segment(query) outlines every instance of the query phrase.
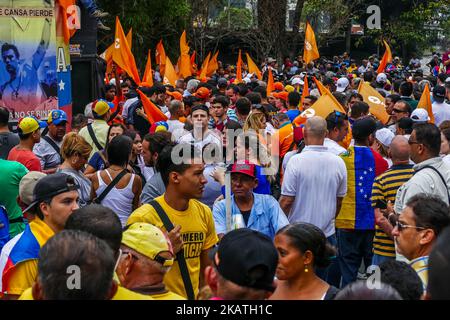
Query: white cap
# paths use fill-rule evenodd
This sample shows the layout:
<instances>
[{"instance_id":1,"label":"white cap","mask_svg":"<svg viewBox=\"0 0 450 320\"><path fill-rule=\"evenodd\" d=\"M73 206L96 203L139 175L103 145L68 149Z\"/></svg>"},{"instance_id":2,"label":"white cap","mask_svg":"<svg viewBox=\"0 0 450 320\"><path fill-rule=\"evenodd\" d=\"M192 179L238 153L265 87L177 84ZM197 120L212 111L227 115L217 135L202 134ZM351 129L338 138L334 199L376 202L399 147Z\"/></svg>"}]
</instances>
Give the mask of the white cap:
<instances>
[{"instance_id":1,"label":"white cap","mask_svg":"<svg viewBox=\"0 0 450 320\"><path fill-rule=\"evenodd\" d=\"M387 81L387 77L385 73L381 73L379 74L378 74L376 78L376 82L381 83L386 83Z\"/></svg>"},{"instance_id":2,"label":"white cap","mask_svg":"<svg viewBox=\"0 0 450 320\"><path fill-rule=\"evenodd\" d=\"M349 85L349 80L345 77L343 77L337 80L337 87L336 91L338 92L342 92L346 90L346 89Z\"/></svg>"},{"instance_id":3,"label":"white cap","mask_svg":"<svg viewBox=\"0 0 450 320\"><path fill-rule=\"evenodd\" d=\"M450 76L446 78L445 83L450 83Z\"/></svg>"},{"instance_id":4,"label":"white cap","mask_svg":"<svg viewBox=\"0 0 450 320\"><path fill-rule=\"evenodd\" d=\"M296 78L293 78L291 83L292 85L296 85L298 84L303 85L304 83L304 81L298 77L294 77Z\"/></svg>"},{"instance_id":5,"label":"white cap","mask_svg":"<svg viewBox=\"0 0 450 320\"><path fill-rule=\"evenodd\" d=\"M414 122L426 122L430 120L427 110L426 110L422 108L416 108L412 113L410 117Z\"/></svg>"},{"instance_id":6,"label":"white cap","mask_svg":"<svg viewBox=\"0 0 450 320\"><path fill-rule=\"evenodd\" d=\"M389 147L391 143L395 136L393 132L390 130L386 128L382 128L382 129L377 130L375 134L375 138L385 146L385 147Z\"/></svg>"}]
</instances>

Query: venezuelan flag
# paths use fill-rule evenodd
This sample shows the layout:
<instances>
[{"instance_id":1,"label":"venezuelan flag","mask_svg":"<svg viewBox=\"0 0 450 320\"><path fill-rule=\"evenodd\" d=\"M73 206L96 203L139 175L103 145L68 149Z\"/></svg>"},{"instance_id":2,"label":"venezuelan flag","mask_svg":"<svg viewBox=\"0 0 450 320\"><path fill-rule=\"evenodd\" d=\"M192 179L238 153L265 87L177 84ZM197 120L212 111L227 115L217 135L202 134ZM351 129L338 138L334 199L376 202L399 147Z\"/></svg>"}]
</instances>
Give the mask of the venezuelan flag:
<instances>
[{"instance_id":1,"label":"venezuelan flag","mask_svg":"<svg viewBox=\"0 0 450 320\"><path fill-rule=\"evenodd\" d=\"M366 230L375 229L375 222L374 211L371 205L372 186L376 175L376 164L374 155L371 148L354 146L349 148L347 152L340 156L344 161L347 168L347 194L343 200L341 209L336 219L336 228Z\"/></svg>"}]
</instances>

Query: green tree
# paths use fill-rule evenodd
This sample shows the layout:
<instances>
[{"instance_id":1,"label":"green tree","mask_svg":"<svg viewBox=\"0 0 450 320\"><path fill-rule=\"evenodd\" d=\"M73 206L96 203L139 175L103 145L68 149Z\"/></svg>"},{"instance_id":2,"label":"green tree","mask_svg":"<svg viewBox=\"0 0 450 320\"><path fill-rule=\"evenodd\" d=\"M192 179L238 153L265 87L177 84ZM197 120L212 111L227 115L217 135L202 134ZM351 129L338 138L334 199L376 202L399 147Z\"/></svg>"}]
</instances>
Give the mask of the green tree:
<instances>
[{"instance_id":1,"label":"green tree","mask_svg":"<svg viewBox=\"0 0 450 320\"><path fill-rule=\"evenodd\" d=\"M251 11L245 8L235 8L231 7L221 12L217 19L217 26L221 28L236 29L247 29L251 27L253 22L253 19Z\"/></svg>"}]
</instances>

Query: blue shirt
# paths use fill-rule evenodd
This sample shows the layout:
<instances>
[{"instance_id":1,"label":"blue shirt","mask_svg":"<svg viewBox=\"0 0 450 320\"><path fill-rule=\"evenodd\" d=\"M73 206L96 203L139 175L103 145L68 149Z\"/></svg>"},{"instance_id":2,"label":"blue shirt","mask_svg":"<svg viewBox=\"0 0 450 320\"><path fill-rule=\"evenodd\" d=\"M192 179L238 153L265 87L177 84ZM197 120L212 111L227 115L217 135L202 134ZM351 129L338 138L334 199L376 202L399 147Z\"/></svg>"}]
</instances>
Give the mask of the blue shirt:
<instances>
[{"instance_id":1,"label":"blue shirt","mask_svg":"<svg viewBox=\"0 0 450 320\"><path fill-rule=\"evenodd\" d=\"M247 226L247 228L258 231L273 239L277 231L288 224L290 223L276 200L270 195L265 195L253 193L254 201L251 211ZM213 210L213 216L217 235L218 234L226 234L226 212L225 199L224 199L214 205ZM240 215L241 213L232 195L231 206L231 215Z\"/></svg>"},{"instance_id":2,"label":"blue shirt","mask_svg":"<svg viewBox=\"0 0 450 320\"><path fill-rule=\"evenodd\" d=\"M286 112L286 114L289 118L291 122L293 122L295 118L299 116L301 112L299 111L301 110L297 110L291 109Z\"/></svg>"}]
</instances>

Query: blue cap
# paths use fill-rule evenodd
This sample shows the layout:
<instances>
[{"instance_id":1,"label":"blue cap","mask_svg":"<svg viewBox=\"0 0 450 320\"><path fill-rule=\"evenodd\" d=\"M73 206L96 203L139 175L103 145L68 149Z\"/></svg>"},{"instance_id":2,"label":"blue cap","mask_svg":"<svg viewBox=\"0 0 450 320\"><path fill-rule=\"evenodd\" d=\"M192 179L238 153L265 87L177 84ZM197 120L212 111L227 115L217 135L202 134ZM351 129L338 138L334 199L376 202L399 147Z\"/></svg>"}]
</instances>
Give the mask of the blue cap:
<instances>
[{"instance_id":1,"label":"blue cap","mask_svg":"<svg viewBox=\"0 0 450 320\"><path fill-rule=\"evenodd\" d=\"M67 114L62 110L52 110L49 115L47 121L49 124L52 123L56 125L58 125L62 123L63 122L67 122Z\"/></svg>"}]
</instances>

